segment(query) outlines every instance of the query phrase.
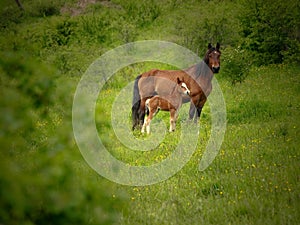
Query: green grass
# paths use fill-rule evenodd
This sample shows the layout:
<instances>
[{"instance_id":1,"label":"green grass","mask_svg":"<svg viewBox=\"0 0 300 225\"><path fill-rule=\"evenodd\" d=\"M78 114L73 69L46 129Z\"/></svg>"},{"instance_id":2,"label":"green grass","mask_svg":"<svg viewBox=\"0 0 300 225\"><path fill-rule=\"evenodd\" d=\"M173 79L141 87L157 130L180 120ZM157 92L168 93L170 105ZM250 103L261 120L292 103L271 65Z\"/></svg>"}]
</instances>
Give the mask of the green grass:
<instances>
[{"instance_id":1,"label":"green grass","mask_svg":"<svg viewBox=\"0 0 300 225\"><path fill-rule=\"evenodd\" d=\"M223 92L227 108L227 128L225 138L219 153L211 165L203 172L198 171L198 165L210 135L210 117L209 106L206 105L200 121L201 127L197 149L188 164L179 172L168 180L150 186L138 187L127 187L121 186L117 188L130 194L120 224L295 224L299 223L299 160L300 154L298 149L300 145L298 137L300 128L299 118L299 67L280 66L253 69L244 83L232 86L230 82L223 78L221 73L217 76ZM180 132L180 125L174 134L167 134L158 147L149 152L137 152L126 148L118 140L110 126L108 121L105 129L99 129L100 138L107 137L106 147L117 158L133 165L150 165L166 158L177 145ZM107 112L100 112L99 118L103 116L109 121L110 108L108 107L113 101L114 93L118 94L119 89L108 89L109 95L105 94L99 96L99 104L106 107ZM168 113L160 112L154 120L162 120L168 125ZM187 115L188 105L183 108L180 118L182 121ZM137 133L137 138L145 138Z\"/></svg>"}]
</instances>

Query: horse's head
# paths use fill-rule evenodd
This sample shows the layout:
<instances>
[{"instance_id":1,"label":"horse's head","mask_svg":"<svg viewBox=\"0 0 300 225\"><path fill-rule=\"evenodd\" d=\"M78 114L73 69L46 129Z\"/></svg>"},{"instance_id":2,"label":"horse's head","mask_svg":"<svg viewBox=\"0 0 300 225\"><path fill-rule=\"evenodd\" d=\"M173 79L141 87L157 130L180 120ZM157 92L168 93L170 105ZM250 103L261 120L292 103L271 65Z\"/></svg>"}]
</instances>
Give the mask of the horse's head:
<instances>
[{"instance_id":1,"label":"horse's head","mask_svg":"<svg viewBox=\"0 0 300 225\"><path fill-rule=\"evenodd\" d=\"M209 67L212 71L214 73L218 73L220 69L220 59L221 53L219 49L220 49L220 45L221 44L217 43L216 47L213 47L209 42L208 47L208 49L205 55L204 60L205 62Z\"/></svg>"},{"instance_id":2,"label":"horse's head","mask_svg":"<svg viewBox=\"0 0 300 225\"><path fill-rule=\"evenodd\" d=\"M179 89L182 94L186 95L190 95L190 91L186 84L187 83L185 83L182 81L177 77L177 83L180 88L181 89Z\"/></svg>"}]
</instances>

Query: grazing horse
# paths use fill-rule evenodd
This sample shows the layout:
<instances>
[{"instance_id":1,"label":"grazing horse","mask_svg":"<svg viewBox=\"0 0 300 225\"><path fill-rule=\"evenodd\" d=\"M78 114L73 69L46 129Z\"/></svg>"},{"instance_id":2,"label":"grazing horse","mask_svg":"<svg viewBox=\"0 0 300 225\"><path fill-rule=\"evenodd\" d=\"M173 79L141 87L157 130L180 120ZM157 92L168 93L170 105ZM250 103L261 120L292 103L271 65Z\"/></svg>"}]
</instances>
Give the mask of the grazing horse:
<instances>
[{"instance_id":1,"label":"grazing horse","mask_svg":"<svg viewBox=\"0 0 300 225\"><path fill-rule=\"evenodd\" d=\"M170 113L170 127L169 132L175 131L176 123L176 121L178 117L179 110L182 104L182 98L184 95L188 95L190 94L190 90L188 89L187 85L178 78L177 79L177 83L174 85L173 90L171 94L166 96L161 96L157 95L151 98L146 100L146 107L148 110L149 114L143 124L141 132L144 133L146 127L146 131L148 135L150 132L150 125L151 121L156 114L159 110L165 111L169 111ZM161 79L161 82L164 82L164 79Z\"/></svg>"},{"instance_id":2,"label":"grazing horse","mask_svg":"<svg viewBox=\"0 0 300 225\"><path fill-rule=\"evenodd\" d=\"M183 103L191 102L190 106L189 115L190 120L197 122L200 117L202 109L212 89L212 85L211 83L214 73L218 73L220 68L220 58L221 54L220 50L220 45L218 42L215 48L210 44L208 44L208 48L203 60L200 62L184 70L162 70L154 69L144 73L135 78L132 107L132 119L133 125L132 129L142 126L144 123L146 100L156 95L164 96L165 95L169 95L173 90L169 83L170 82L159 82L157 81L163 79L166 81L176 82L177 77L182 81L187 84L190 90L190 95L183 98Z\"/></svg>"}]
</instances>

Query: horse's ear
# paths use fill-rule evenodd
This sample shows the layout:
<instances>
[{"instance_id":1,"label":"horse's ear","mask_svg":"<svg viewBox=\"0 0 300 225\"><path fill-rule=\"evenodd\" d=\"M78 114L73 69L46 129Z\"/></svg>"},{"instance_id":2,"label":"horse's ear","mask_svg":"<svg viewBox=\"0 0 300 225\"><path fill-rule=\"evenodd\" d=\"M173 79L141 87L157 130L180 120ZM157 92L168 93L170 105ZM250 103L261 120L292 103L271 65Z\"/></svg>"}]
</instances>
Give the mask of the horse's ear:
<instances>
[{"instance_id":1,"label":"horse's ear","mask_svg":"<svg viewBox=\"0 0 300 225\"><path fill-rule=\"evenodd\" d=\"M212 47L211 43L208 44L208 49L211 49Z\"/></svg>"},{"instance_id":2,"label":"horse's ear","mask_svg":"<svg viewBox=\"0 0 300 225\"><path fill-rule=\"evenodd\" d=\"M220 43L217 43L216 46L216 50L218 50L219 52L220 47Z\"/></svg>"}]
</instances>

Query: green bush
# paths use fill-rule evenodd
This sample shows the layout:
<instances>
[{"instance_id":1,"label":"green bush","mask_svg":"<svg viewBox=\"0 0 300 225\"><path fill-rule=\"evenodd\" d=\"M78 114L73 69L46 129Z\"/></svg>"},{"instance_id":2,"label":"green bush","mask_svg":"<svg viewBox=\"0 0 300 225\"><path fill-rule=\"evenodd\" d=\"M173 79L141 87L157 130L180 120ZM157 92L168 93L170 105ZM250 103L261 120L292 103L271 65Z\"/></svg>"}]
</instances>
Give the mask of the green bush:
<instances>
[{"instance_id":1,"label":"green bush","mask_svg":"<svg viewBox=\"0 0 300 225\"><path fill-rule=\"evenodd\" d=\"M84 15L80 17L80 22L79 26L82 33L80 34L84 37L90 42L97 43L101 43L105 42L108 37L108 32L107 31L109 30L110 24L108 17L104 15L100 14L94 14L90 15Z\"/></svg>"},{"instance_id":2,"label":"green bush","mask_svg":"<svg viewBox=\"0 0 300 225\"><path fill-rule=\"evenodd\" d=\"M37 33L37 38L40 39L40 40L42 47L46 48L58 46L63 46L68 45L68 44L74 35L75 37L76 31L76 22L70 20L70 19L66 18L62 20L51 20L48 25L42 33L38 34Z\"/></svg>"},{"instance_id":3,"label":"green bush","mask_svg":"<svg viewBox=\"0 0 300 225\"><path fill-rule=\"evenodd\" d=\"M256 63L259 65L282 63L285 59L286 56L293 57L299 55L299 46L300 38L299 34L300 16L300 10L298 2L292 0L282 1L278 0L274 1L268 0L243 0L243 9L241 19L243 29L244 43L245 47L255 53Z\"/></svg>"},{"instance_id":4,"label":"green bush","mask_svg":"<svg viewBox=\"0 0 300 225\"><path fill-rule=\"evenodd\" d=\"M207 43L221 43L221 47L228 46L235 46L239 42L240 36L239 32L240 28L237 16L236 18L237 11L232 7L239 8L237 4L234 5L230 2L218 2L219 7L215 7L216 2L210 2L204 7L203 1L197 6L194 5L198 3L193 3L190 7L186 9L182 9L178 12L176 16L175 27L175 33L181 38L180 43L184 46L197 53L201 57L205 54L206 50ZM207 10L208 7L212 10ZM202 18L200 19L194 19L196 18Z\"/></svg>"},{"instance_id":5,"label":"green bush","mask_svg":"<svg viewBox=\"0 0 300 225\"><path fill-rule=\"evenodd\" d=\"M0 6L0 29L6 28L7 27L11 24L13 24L20 23L22 20L24 16L24 12L19 9L16 4L12 1L1 1Z\"/></svg>"},{"instance_id":6,"label":"green bush","mask_svg":"<svg viewBox=\"0 0 300 225\"><path fill-rule=\"evenodd\" d=\"M236 48L226 47L222 52L222 69L221 71L224 76L230 81L233 86L237 83L242 83L246 78L248 74L251 67L252 61L252 59L247 51L241 49L240 47Z\"/></svg>"},{"instance_id":7,"label":"green bush","mask_svg":"<svg viewBox=\"0 0 300 225\"><path fill-rule=\"evenodd\" d=\"M117 198L112 197L113 187L111 183L98 179L96 174L92 172L83 160L74 143L71 124L71 118L70 83L64 82L55 84L56 72L52 68L32 59L28 55L17 53L0 53L0 70L1 74L0 83L0 138L1 148L0 155L1 159L0 170L0 223L13 225L24 224L111 224L117 221L120 202Z\"/></svg>"},{"instance_id":8,"label":"green bush","mask_svg":"<svg viewBox=\"0 0 300 225\"><path fill-rule=\"evenodd\" d=\"M28 15L29 14L30 16L39 17L47 17L56 15L60 15L60 11L62 6L68 2L75 2L72 0L63 1L55 0L40 0L38 1L32 0L24 2L24 8Z\"/></svg>"},{"instance_id":9,"label":"green bush","mask_svg":"<svg viewBox=\"0 0 300 225\"><path fill-rule=\"evenodd\" d=\"M153 22L160 16L161 12L160 5L159 7L158 3L153 0L147 1L145 0L141 1L137 1L131 0L129 1L117 1L118 3L122 5L123 9L125 9L125 16L130 20L128 21L133 22L137 25L136 26L141 28L146 26L152 23Z\"/></svg>"}]
</instances>

